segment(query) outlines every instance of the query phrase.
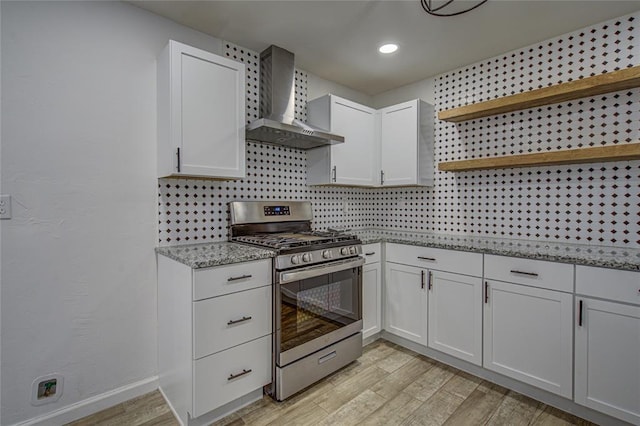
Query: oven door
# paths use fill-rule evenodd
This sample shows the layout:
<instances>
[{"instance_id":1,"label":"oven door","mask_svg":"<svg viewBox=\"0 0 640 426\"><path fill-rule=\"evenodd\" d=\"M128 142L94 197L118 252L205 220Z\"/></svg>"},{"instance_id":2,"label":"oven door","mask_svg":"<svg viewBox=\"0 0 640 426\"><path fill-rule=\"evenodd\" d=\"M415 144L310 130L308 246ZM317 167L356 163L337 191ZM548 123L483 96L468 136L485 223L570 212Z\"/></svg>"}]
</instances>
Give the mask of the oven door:
<instances>
[{"instance_id":1,"label":"oven door","mask_svg":"<svg viewBox=\"0 0 640 426\"><path fill-rule=\"evenodd\" d=\"M276 364L281 367L361 331L362 327L362 267L364 260L361 256L331 263L277 273L274 312L276 331L275 348Z\"/></svg>"}]
</instances>

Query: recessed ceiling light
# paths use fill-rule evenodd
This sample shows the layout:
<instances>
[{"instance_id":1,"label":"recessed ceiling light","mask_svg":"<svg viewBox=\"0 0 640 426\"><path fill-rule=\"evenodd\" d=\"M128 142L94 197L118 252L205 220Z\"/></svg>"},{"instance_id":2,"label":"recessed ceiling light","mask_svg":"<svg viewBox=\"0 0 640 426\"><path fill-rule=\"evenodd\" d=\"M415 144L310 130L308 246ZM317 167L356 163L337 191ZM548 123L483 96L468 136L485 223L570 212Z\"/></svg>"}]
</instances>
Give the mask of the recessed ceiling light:
<instances>
[{"instance_id":1,"label":"recessed ceiling light","mask_svg":"<svg viewBox=\"0 0 640 426\"><path fill-rule=\"evenodd\" d=\"M398 48L399 47L395 44L385 44L381 46L378 49L380 53L382 53L387 54L395 52Z\"/></svg>"}]
</instances>

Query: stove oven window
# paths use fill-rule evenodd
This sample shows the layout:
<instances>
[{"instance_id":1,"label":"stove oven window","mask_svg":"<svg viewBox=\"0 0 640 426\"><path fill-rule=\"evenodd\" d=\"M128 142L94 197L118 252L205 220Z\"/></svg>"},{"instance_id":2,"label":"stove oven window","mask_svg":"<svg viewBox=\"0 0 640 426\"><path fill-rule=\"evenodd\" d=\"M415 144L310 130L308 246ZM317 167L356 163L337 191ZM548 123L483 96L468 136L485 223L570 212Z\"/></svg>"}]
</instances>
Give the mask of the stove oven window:
<instances>
[{"instance_id":1,"label":"stove oven window","mask_svg":"<svg viewBox=\"0 0 640 426\"><path fill-rule=\"evenodd\" d=\"M281 351L286 351L302 344L323 336L361 319L360 304L358 293L358 268L348 270L294 282L280 285L281 299Z\"/></svg>"}]
</instances>

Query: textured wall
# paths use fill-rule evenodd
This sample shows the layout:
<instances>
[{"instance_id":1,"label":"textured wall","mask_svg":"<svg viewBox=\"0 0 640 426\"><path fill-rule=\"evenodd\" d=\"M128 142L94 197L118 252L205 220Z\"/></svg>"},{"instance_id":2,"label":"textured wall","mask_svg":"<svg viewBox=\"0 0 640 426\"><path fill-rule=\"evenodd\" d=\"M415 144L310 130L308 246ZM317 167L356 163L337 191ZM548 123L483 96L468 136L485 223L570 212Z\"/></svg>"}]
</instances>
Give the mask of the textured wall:
<instances>
[{"instance_id":1,"label":"textured wall","mask_svg":"<svg viewBox=\"0 0 640 426\"><path fill-rule=\"evenodd\" d=\"M225 183L163 179L159 183L159 245L224 240L227 234L226 202L233 200L309 199L313 202L316 228L375 226L440 233L463 234L634 247L640 245L639 204L640 161L455 173L436 171L434 188L379 189L307 187L305 183L305 151L248 143L248 177L240 181ZM413 98L407 88L425 91L429 86L429 97L434 97L436 111L517 93L640 64L639 29L640 14L635 13L480 62L379 96L373 103L380 106ZM436 121L436 161L443 161L636 141L640 138L640 90L630 90L456 124ZM257 118L258 74L258 54L226 42L225 54L248 65L247 121ZM193 203L196 187L198 199L216 200L215 208L200 211L197 223L190 219L191 212L174 205L177 198ZM297 71L297 116L303 120L306 95L306 72Z\"/></svg>"},{"instance_id":2,"label":"textured wall","mask_svg":"<svg viewBox=\"0 0 640 426\"><path fill-rule=\"evenodd\" d=\"M435 229L440 232L480 234L484 235L637 247L640 243L639 204L640 161L632 161L453 173L438 172L433 196ZM640 140L640 89L633 89L459 123L436 122L436 162L514 154L555 151L561 149L629 143ZM640 64L640 14L636 13L568 34L439 76L435 82L437 109L446 109L527 91Z\"/></svg>"},{"instance_id":3,"label":"textured wall","mask_svg":"<svg viewBox=\"0 0 640 426\"><path fill-rule=\"evenodd\" d=\"M157 372L156 261L153 249L157 241L156 104L156 57L171 38L208 50L220 51L221 41L122 2L47 2L2 2L2 191L13 196L13 218L0 222L2 233L2 401L0 424L8 425L58 410L110 391L111 398L118 398L117 388L154 377ZM39 406L30 405L31 383L36 377L57 372L65 377L63 395L57 402Z\"/></svg>"}]
</instances>

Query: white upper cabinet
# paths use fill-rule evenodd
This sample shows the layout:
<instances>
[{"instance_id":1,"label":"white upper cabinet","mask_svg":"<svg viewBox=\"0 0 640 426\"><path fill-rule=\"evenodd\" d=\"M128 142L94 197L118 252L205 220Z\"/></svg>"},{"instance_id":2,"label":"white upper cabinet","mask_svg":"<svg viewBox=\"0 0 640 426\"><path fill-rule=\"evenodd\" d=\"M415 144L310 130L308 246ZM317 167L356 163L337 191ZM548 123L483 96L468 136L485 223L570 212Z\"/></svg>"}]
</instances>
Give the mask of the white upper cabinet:
<instances>
[{"instance_id":1,"label":"white upper cabinet","mask_svg":"<svg viewBox=\"0 0 640 426\"><path fill-rule=\"evenodd\" d=\"M433 126L433 107L421 100L415 100L377 110L341 98L334 95L326 95L311 101L307 105L308 123L345 137L345 143L309 150L307 158L308 165L307 184L314 185L385 186L433 186L434 163L433 148L434 137Z\"/></svg>"},{"instance_id":2,"label":"white upper cabinet","mask_svg":"<svg viewBox=\"0 0 640 426\"><path fill-rule=\"evenodd\" d=\"M235 179L245 177L245 69L244 64L198 49L171 40L158 59L158 177L181 176Z\"/></svg>"},{"instance_id":3,"label":"white upper cabinet","mask_svg":"<svg viewBox=\"0 0 640 426\"><path fill-rule=\"evenodd\" d=\"M308 123L344 137L344 143L308 150L308 167L307 178L310 185L330 184L360 186L375 186L378 178L378 141L376 133L376 110L333 95L327 95L311 101L307 104Z\"/></svg>"},{"instance_id":4,"label":"white upper cabinet","mask_svg":"<svg viewBox=\"0 0 640 426\"><path fill-rule=\"evenodd\" d=\"M433 122L433 107L421 100L414 100L385 108L380 110L380 134L381 182L382 186L433 186L434 172L434 162L433 145L434 141Z\"/></svg>"}]
</instances>

